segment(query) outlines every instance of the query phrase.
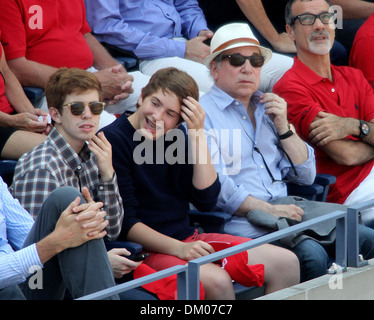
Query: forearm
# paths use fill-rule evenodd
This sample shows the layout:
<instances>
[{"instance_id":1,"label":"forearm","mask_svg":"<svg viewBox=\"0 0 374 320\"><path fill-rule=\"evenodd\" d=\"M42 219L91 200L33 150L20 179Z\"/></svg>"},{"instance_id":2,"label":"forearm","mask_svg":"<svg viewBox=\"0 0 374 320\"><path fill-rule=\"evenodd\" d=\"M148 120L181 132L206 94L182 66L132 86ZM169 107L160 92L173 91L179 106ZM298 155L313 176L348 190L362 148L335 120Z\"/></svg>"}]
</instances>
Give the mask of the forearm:
<instances>
[{"instance_id":1,"label":"forearm","mask_svg":"<svg viewBox=\"0 0 374 320\"><path fill-rule=\"evenodd\" d=\"M270 42L276 41L279 35L269 19L262 4L262 0L236 0L237 3L241 10L254 27L262 34L262 36Z\"/></svg>"},{"instance_id":2,"label":"forearm","mask_svg":"<svg viewBox=\"0 0 374 320\"><path fill-rule=\"evenodd\" d=\"M326 145L320 148L327 153L335 162L341 165L354 166L363 164L370 160L374 159L374 148L371 146L361 141L347 140L337 140L333 141Z\"/></svg>"},{"instance_id":3,"label":"forearm","mask_svg":"<svg viewBox=\"0 0 374 320\"><path fill-rule=\"evenodd\" d=\"M343 8L343 18L346 19L367 19L374 11L374 3L369 2L360 0L330 0L331 5L337 5Z\"/></svg>"},{"instance_id":4,"label":"forearm","mask_svg":"<svg viewBox=\"0 0 374 320\"><path fill-rule=\"evenodd\" d=\"M17 113L27 112L34 113L34 108L30 101L26 96L21 85L18 80L15 76L13 72L7 67L2 70L6 82L5 91L7 98L9 102L13 107Z\"/></svg>"},{"instance_id":5,"label":"forearm","mask_svg":"<svg viewBox=\"0 0 374 320\"><path fill-rule=\"evenodd\" d=\"M120 63L111 56L108 52L100 43L91 33L88 33L84 35L84 36L88 45L90 48L93 55L94 60L94 64L93 65L96 69L100 70L111 67L118 66Z\"/></svg>"},{"instance_id":6,"label":"forearm","mask_svg":"<svg viewBox=\"0 0 374 320\"><path fill-rule=\"evenodd\" d=\"M169 237L160 233L144 224L140 222L134 225L129 231L127 236L128 240L141 244L144 248L151 251L170 255L177 256L182 244L181 242L175 239Z\"/></svg>"},{"instance_id":7,"label":"forearm","mask_svg":"<svg viewBox=\"0 0 374 320\"><path fill-rule=\"evenodd\" d=\"M234 214L238 216L246 217L248 212L251 210L259 210L270 213L271 211L272 205L269 203L264 201L248 195L244 201L242 203Z\"/></svg>"},{"instance_id":8,"label":"forearm","mask_svg":"<svg viewBox=\"0 0 374 320\"><path fill-rule=\"evenodd\" d=\"M61 242L55 232L50 233L48 236L41 240L36 244L37 251L41 262L43 264L56 255L66 249L67 248L63 246L63 242Z\"/></svg>"},{"instance_id":9,"label":"forearm","mask_svg":"<svg viewBox=\"0 0 374 320\"><path fill-rule=\"evenodd\" d=\"M23 86L29 86L45 88L50 78L57 70L56 68L38 63L33 61L28 60L23 57L15 59L8 61L8 65L15 75L19 81Z\"/></svg>"},{"instance_id":10,"label":"forearm","mask_svg":"<svg viewBox=\"0 0 374 320\"><path fill-rule=\"evenodd\" d=\"M308 158L308 151L307 147L305 143L298 135L294 133L292 136L286 139L281 140L281 142L282 146L289 156L295 165L299 165L305 162Z\"/></svg>"},{"instance_id":11,"label":"forearm","mask_svg":"<svg viewBox=\"0 0 374 320\"><path fill-rule=\"evenodd\" d=\"M203 129L195 130L193 135L191 130L189 131L189 135L191 143L191 147L193 159L196 161L194 165L193 176L192 180L194 187L201 190L207 188L213 184L217 178L217 174L214 166L212 163L211 156L208 147L206 138Z\"/></svg>"}]
</instances>

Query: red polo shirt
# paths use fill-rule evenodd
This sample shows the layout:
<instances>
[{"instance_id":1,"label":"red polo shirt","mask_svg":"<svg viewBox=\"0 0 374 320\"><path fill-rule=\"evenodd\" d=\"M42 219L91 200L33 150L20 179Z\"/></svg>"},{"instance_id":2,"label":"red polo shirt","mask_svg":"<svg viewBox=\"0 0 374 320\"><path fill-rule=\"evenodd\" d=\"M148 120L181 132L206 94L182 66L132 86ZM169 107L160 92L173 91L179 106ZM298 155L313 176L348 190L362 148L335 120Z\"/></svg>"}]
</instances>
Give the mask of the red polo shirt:
<instances>
[{"instance_id":1,"label":"red polo shirt","mask_svg":"<svg viewBox=\"0 0 374 320\"><path fill-rule=\"evenodd\" d=\"M0 78L0 112L1 112L9 114L13 112L14 110L11 106L5 94L5 82L3 77L1 73ZM0 62L2 58L3 59L4 59L3 52L2 48L0 48ZM0 41L1 39L1 30L0 32Z\"/></svg>"},{"instance_id":2,"label":"red polo shirt","mask_svg":"<svg viewBox=\"0 0 374 320\"><path fill-rule=\"evenodd\" d=\"M91 31L86 19L84 1L81 0L0 0L0 29L4 35L2 41L7 60L24 57L30 60L58 68L61 67L74 67L86 69L92 66L93 62L93 57L90 49L83 35Z\"/></svg>"},{"instance_id":3,"label":"red polo shirt","mask_svg":"<svg viewBox=\"0 0 374 320\"><path fill-rule=\"evenodd\" d=\"M343 117L350 117L369 121L374 119L374 95L371 87L368 82L364 77L361 71L348 67L341 67L331 66L334 83L328 79L320 77L295 57L293 67L288 71L284 75L273 88L273 92L284 98L287 102L288 106L288 113L289 121L294 124L299 135L306 141L310 143L309 134L309 129L310 125L318 113L318 112L323 111ZM322 173L328 173L336 176L337 180L336 184L332 185L327 200L331 202L343 203L350 193L364 180L371 170L374 164L374 160L362 165L354 166L350 166L340 165L335 162L323 151L314 145L315 150L317 167L317 172ZM350 136L346 139L356 139Z\"/></svg>"},{"instance_id":4,"label":"red polo shirt","mask_svg":"<svg viewBox=\"0 0 374 320\"><path fill-rule=\"evenodd\" d=\"M350 66L360 69L363 73L366 78L373 87L374 88L374 29L374 14L372 14L360 28L357 32L354 40L350 54Z\"/></svg>"}]
</instances>

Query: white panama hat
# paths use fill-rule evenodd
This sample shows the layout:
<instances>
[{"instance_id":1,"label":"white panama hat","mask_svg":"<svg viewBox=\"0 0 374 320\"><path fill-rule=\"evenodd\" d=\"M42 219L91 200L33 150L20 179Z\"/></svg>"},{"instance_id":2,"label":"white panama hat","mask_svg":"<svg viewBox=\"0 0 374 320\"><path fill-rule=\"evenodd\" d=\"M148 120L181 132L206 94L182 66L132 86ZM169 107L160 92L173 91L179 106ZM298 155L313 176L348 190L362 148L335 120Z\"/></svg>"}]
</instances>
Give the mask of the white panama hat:
<instances>
[{"instance_id":1,"label":"white panama hat","mask_svg":"<svg viewBox=\"0 0 374 320\"><path fill-rule=\"evenodd\" d=\"M264 64L270 60L272 56L272 51L269 49L261 46L257 39L254 35L248 24L244 23L231 23L221 27L217 30L212 38L210 46L210 55L205 58L203 62L210 69L210 62L218 55L224 51L235 48L239 47L254 46L259 48L260 52L265 58Z\"/></svg>"}]
</instances>

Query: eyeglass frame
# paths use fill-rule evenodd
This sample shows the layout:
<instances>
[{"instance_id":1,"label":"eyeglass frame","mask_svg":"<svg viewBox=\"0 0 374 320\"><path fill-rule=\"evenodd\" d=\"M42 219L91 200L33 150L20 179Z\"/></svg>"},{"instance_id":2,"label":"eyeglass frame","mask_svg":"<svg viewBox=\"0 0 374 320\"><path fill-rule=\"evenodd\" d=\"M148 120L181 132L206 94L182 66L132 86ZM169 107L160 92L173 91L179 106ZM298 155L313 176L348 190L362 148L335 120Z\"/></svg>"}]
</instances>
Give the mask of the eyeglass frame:
<instances>
[{"instance_id":1,"label":"eyeglass frame","mask_svg":"<svg viewBox=\"0 0 374 320\"><path fill-rule=\"evenodd\" d=\"M316 22L317 18L324 24L330 24L331 22L332 21L326 22L326 23L322 21L321 16L322 15L327 14L331 15L330 16L329 20L337 15L336 14L336 13L327 12L323 12L317 15L311 13L307 13L301 14L296 16L291 19L290 24L291 26L295 24L296 20L299 20L300 24L304 26L308 26L312 25ZM315 17L314 18L313 22L309 24L304 24L301 22L300 17L305 16L307 15Z\"/></svg>"},{"instance_id":2,"label":"eyeglass frame","mask_svg":"<svg viewBox=\"0 0 374 320\"><path fill-rule=\"evenodd\" d=\"M75 101L73 102L62 105L62 107L69 107L70 109L71 114L75 116L81 116L85 111L85 107L88 106L90 110L90 112L94 115L101 115L104 110L105 104L107 103L99 101L94 101L87 103L85 103L81 101ZM71 109L71 105L77 103L81 103L85 106L80 114L74 114ZM98 114L93 113L90 105L94 103L98 103L102 105L102 108L100 113Z\"/></svg>"},{"instance_id":3,"label":"eyeglass frame","mask_svg":"<svg viewBox=\"0 0 374 320\"><path fill-rule=\"evenodd\" d=\"M275 179L270 170L270 169L267 164L265 159L260 150L257 146L254 146L254 150L260 155L262 159L267 172L269 175L272 181L272 184L281 183L286 183L286 184L294 181L298 179L299 177L298 173L294 164L286 151L285 151L280 142L279 142L275 144L282 152L283 150L283 152L290 163L292 169L294 173L294 177L290 179L285 179L279 180Z\"/></svg>"}]
</instances>

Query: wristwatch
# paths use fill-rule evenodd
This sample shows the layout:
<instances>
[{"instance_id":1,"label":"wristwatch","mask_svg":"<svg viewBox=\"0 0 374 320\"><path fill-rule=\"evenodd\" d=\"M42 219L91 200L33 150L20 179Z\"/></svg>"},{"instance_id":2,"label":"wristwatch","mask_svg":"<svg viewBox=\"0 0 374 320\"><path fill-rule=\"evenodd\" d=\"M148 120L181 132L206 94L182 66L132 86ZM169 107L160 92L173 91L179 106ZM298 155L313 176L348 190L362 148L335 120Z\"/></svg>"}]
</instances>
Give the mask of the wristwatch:
<instances>
[{"instance_id":1,"label":"wristwatch","mask_svg":"<svg viewBox=\"0 0 374 320\"><path fill-rule=\"evenodd\" d=\"M281 140L287 139L288 138L294 134L295 132L295 130L292 124L288 124L289 130L285 133L281 135L278 135L278 138Z\"/></svg>"},{"instance_id":2,"label":"wristwatch","mask_svg":"<svg viewBox=\"0 0 374 320\"><path fill-rule=\"evenodd\" d=\"M357 136L356 137L360 139L362 139L368 135L370 131L370 128L367 122L363 120L359 120L359 126L360 134Z\"/></svg>"}]
</instances>

